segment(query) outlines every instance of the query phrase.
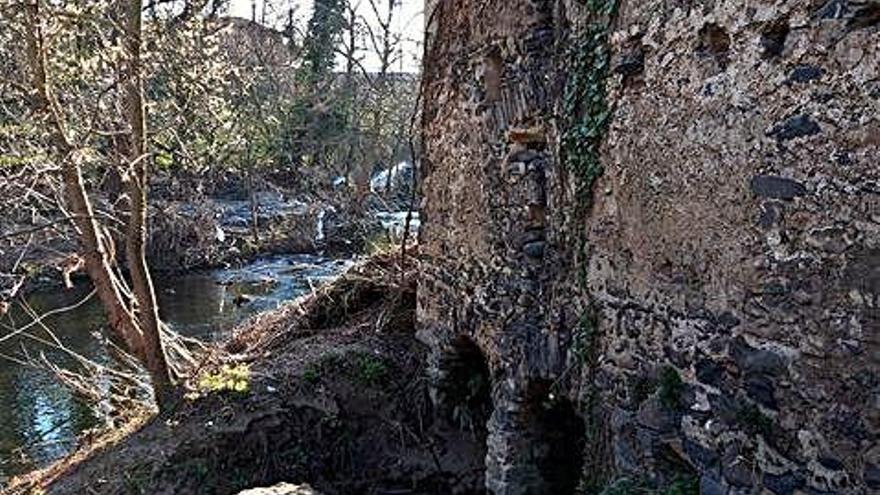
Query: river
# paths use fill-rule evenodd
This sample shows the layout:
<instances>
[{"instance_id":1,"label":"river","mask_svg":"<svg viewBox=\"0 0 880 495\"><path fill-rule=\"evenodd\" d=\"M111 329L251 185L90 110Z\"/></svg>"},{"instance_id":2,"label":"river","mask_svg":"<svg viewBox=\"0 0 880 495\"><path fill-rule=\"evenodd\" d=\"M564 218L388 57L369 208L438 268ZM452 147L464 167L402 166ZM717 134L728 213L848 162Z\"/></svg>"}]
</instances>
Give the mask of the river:
<instances>
[{"instance_id":1,"label":"river","mask_svg":"<svg viewBox=\"0 0 880 495\"><path fill-rule=\"evenodd\" d=\"M287 255L263 258L239 268L213 270L157 279L157 293L163 319L180 333L207 341L222 338L234 326L250 316L276 308L285 301L290 300L335 277L352 262L345 260L331 260L311 255ZM71 365L70 358L28 338L16 337L0 342L0 391L0 489L5 478L44 465L65 455L75 446L77 436L100 423L94 412L50 375L9 359L20 356L26 351L33 357L43 351L49 360L62 367ZM92 298L70 311L48 317L44 321L66 347L101 364L110 360L97 335L105 321L98 302ZM40 314L76 304L90 293L90 287L83 284L72 289L33 293L27 303ZM31 320L19 308L0 319L0 338ZM40 337L47 337L46 332L33 330Z\"/></svg>"}]
</instances>

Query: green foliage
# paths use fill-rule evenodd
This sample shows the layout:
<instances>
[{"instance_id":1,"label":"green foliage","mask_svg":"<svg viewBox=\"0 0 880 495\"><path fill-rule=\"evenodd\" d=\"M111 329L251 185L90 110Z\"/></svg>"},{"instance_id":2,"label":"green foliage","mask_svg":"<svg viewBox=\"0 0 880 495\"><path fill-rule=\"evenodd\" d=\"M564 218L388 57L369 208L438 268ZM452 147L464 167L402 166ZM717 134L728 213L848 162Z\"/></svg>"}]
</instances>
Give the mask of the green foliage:
<instances>
[{"instance_id":1,"label":"green foliage","mask_svg":"<svg viewBox=\"0 0 880 495\"><path fill-rule=\"evenodd\" d=\"M322 377L326 373L335 371L340 373L345 367L345 360L342 355L336 354L325 354L316 361L308 364L304 369L302 377L308 384L316 384Z\"/></svg>"},{"instance_id":2,"label":"green foliage","mask_svg":"<svg viewBox=\"0 0 880 495\"><path fill-rule=\"evenodd\" d=\"M586 233L578 239L579 244L577 252L579 256L578 265L578 277L577 281L578 285L581 289L586 290L588 286L589 261L589 246Z\"/></svg>"},{"instance_id":3,"label":"green foliage","mask_svg":"<svg viewBox=\"0 0 880 495\"><path fill-rule=\"evenodd\" d=\"M659 383L658 392L661 403L667 408L673 410L678 409L681 404L681 396L684 389L684 384L678 371L670 366L666 366L661 372Z\"/></svg>"},{"instance_id":4,"label":"green foliage","mask_svg":"<svg viewBox=\"0 0 880 495\"><path fill-rule=\"evenodd\" d=\"M248 364L237 364L235 365L223 365L219 370L202 375L199 379L198 386L201 391L206 392L218 392L229 391L237 393L245 393L249 390L251 374Z\"/></svg>"},{"instance_id":5,"label":"green foliage","mask_svg":"<svg viewBox=\"0 0 880 495\"><path fill-rule=\"evenodd\" d=\"M592 311L586 311L582 314L573 336L573 348L575 355L582 364L590 364L596 355L597 339L598 335L596 318Z\"/></svg>"},{"instance_id":6,"label":"green foliage","mask_svg":"<svg viewBox=\"0 0 880 495\"><path fill-rule=\"evenodd\" d=\"M304 370L302 376L303 380L310 384L316 384L319 380L321 375L321 371L319 367L314 365L308 365Z\"/></svg>"},{"instance_id":7,"label":"green foliage","mask_svg":"<svg viewBox=\"0 0 880 495\"><path fill-rule=\"evenodd\" d=\"M383 230L372 235L364 241L366 245L365 252L368 255L373 255L387 253L399 248L399 244L393 239L389 233Z\"/></svg>"},{"instance_id":8,"label":"green foliage","mask_svg":"<svg viewBox=\"0 0 880 495\"><path fill-rule=\"evenodd\" d=\"M322 79L331 73L335 64L335 58L336 52L334 48L337 39L345 27L345 20L344 16L345 0L315 0L313 14L308 23L308 31L305 46L305 60L310 72L310 77L315 81Z\"/></svg>"},{"instance_id":9,"label":"green foliage","mask_svg":"<svg viewBox=\"0 0 880 495\"><path fill-rule=\"evenodd\" d=\"M585 492L580 492L584 495L596 493L600 495L699 495L699 482L695 477L680 474L674 477L672 482L664 488L657 488L644 479L625 477L617 479L610 483L599 491Z\"/></svg>"},{"instance_id":10,"label":"green foliage","mask_svg":"<svg viewBox=\"0 0 880 495\"><path fill-rule=\"evenodd\" d=\"M604 485L607 474L603 470L603 458L607 453L603 435L603 424L597 413L597 409L599 397L596 388L592 385L594 378L598 356L598 336L596 316L591 309L583 313L573 336L573 350L575 356L587 374L587 385L584 403L585 448L583 470L578 486L578 493L587 494L597 493L600 488Z\"/></svg>"},{"instance_id":11,"label":"green foliage","mask_svg":"<svg viewBox=\"0 0 880 495\"><path fill-rule=\"evenodd\" d=\"M415 99L418 78L388 74L364 76L358 71L341 74L333 70L342 33L351 27L345 17L346 0L319 0L304 37L290 31L285 34L244 21L197 15L182 18L170 9L148 10L143 27L143 76L151 168L157 172L152 178L156 191L185 194L188 180L205 182L204 194L216 193L210 178L223 176L222 187L243 184L245 176L260 188L267 178L306 190L317 183L327 187L334 178L366 170L367 177L377 163L386 166L408 157L408 125ZM117 81L126 56L119 30L121 11L108 1L58 0L40 14L47 33L52 33L47 49L49 78L69 134L83 152L86 187L94 192L120 163L119 150L125 147L125 124L120 118L123 85ZM10 77L0 81L0 206L6 206L3 200L26 194L1 179L15 173L24 188L37 174L40 184L54 180L53 174L38 173L50 164L49 124L30 110L32 100L24 34L27 21L23 9L11 9L0 21L0 71ZM54 198L41 189L40 198ZM366 20L357 19L361 29ZM50 210L40 204L38 211Z\"/></svg>"},{"instance_id":12,"label":"green foliage","mask_svg":"<svg viewBox=\"0 0 880 495\"><path fill-rule=\"evenodd\" d=\"M575 175L576 195L579 206L586 211L591 206L592 186L603 170L600 160L600 147L612 113L606 100L606 82L610 65L610 51L608 45L609 30L617 8L617 0L588 0L580 2L591 12L592 22L582 31L577 33L567 60L572 63L571 73L565 86L563 98L564 130L562 138L562 160L569 171Z\"/></svg>"},{"instance_id":13,"label":"green foliage","mask_svg":"<svg viewBox=\"0 0 880 495\"><path fill-rule=\"evenodd\" d=\"M25 156L5 155L0 155L0 168L16 168L24 166L37 161L33 158Z\"/></svg>"},{"instance_id":14,"label":"green foliage","mask_svg":"<svg viewBox=\"0 0 880 495\"><path fill-rule=\"evenodd\" d=\"M281 137L278 150L279 159L299 165L325 166L334 164L344 159L346 150L344 144L353 131L349 125L350 118L345 107L337 104L325 105L321 103L322 97L308 92L297 97L286 110L282 118L282 126L279 130Z\"/></svg>"},{"instance_id":15,"label":"green foliage","mask_svg":"<svg viewBox=\"0 0 880 495\"><path fill-rule=\"evenodd\" d=\"M616 480L609 484L598 493L601 495L653 495L652 489L642 480L625 477ZM588 493L596 493L594 492L584 492L583 495L588 495Z\"/></svg>"},{"instance_id":16,"label":"green foliage","mask_svg":"<svg viewBox=\"0 0 880 495\"><path fill-rule=\"evenodd\" d=\"M564 89L562 107L561 161L568 172L574 176L575 191L578 213L583 215L588 213L591 205L593 184L603 172L600 160L600 148L611 114L606 98L606 80L610 63L608 40L609 32L617 7L617 0L580 0L581 4L587 9L591 22L587 27L574 34L565 62L570 65L570 73ZM578 487L578 493L597 493L607 480L599 458L607 454L607 447L603 444L602 425L596 413L597 391L588 383L585 408L586 418L586 430L584 468ZM573 352L587 373L587 381L591 383L594 378L598 348L598 334L596 316L592 304L589 300L573 336ZM588 246L584 232L579 240L578 283L582 290L587 290Z\"/></svg>"},{"instance_id":17,"label":"green foliage","mask_svg":"<svg viewBox=\"0 0 880 495\"><path fill-rule=\"evenodd\" d=\"M758 435L769 436L773 430L773 421L767 416L754 404L744 404L738 410L736 416L737 421L750 435Z\"/></svg>"},{"instance_id":18,"label":"green foliage","mask_svg":"<svg viewBox=\"0 0 880 495\"><path fill-rule=\"evenodd\" d=\"M357 352L350 354L328 354L323 356L315 362L311 363L305 367L302 376L303 380L310 384L316 384L326 373L335 376L348 376L366 385L379 385L390 375L389 365L381 357L364 352Z\"/></svg>"},{"instance_id":19,"label":"green foliage","mask_svg":"<svg viewBox=\"0 0 880 495\"><path fill-rule=\"evenodd\" d=\"M158 168L167 171L183 169L202 170L235 164L228 156L243 157L246 144L239 138L242 133L256 137L256 120L250 118L247 107L241 103L242 95L248 94L259 75L258 71L242 74L236 66L241 62L238 55L222 49L225 43L243 36L235 31L221 32L214 23L195 17L184 22L175 18L156 16L145 23L146 55L145 94L148 106L148 128L155 131L151 133L152 147L160 152L155 162Z\"/></svg>"},{"instance_id":20,"label":"green foliage","mask_svg":"<svg viewBox=\"0 0 880 495\"><path fill-rule=\"evenodd\" d=\"M161 152L156 155L155 159L155 163L158 168L167 170L171 168L174 162L171 154L167 152Z\"/></svg>"},{"instance_id":21,"label":"green foliage","mask_svg":"<svg viewBox=\"0 0 880 495\"><path fill-rule=\"evenodd\" d=\"M665 495L699 495L700 491L699 486L699 482L696 477L688 476L678 476L673 481L662 493Z\"/></svg>"},{"instance_id":22,"label":"green foliage","mask_svg":"<svg viewBox=\"0 0 880 495\"><path fill-rule=\"evenodd\" d=\"M638 376L635 380L632 386L632 399L634 404L639 404L646 400L647 398L657 390L658 384L657 380L647 376Z\"/></svg>"},{"instance_id":23,"label":"green foliage","mask_svg":"<svg viewBox=\"0 0 880 495\"><path fill-rule=\"evenodd\" d=\"M365 384L374 385L381 384L389 374L389 368L386 362L377 356L364 353L357 356L356 360L357 372L357 378Z\"/></svg>"}]
</instances>

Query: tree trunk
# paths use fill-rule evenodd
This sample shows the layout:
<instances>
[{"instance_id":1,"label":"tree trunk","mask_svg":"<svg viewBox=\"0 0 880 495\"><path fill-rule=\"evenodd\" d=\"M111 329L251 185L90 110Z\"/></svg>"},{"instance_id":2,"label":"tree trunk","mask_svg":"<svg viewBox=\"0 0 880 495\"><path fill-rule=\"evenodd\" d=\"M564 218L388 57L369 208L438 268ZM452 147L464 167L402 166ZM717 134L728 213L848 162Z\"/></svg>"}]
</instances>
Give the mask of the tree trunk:
<instances>
[{"instance_id":1,"label":"tree trunk","mask_svg":"<svg viewBox=\"0 0 880 495\"><path fill-rule=\"evenodd\" d=\"M141 57L142 0L126 0L125 42L128 53L124 91L124 106L131 133L128 152L130 212L127 228L126 245L126 257L137 307L137 315L143 335L144 364L151 376L157 402L162 409L171 397L172 379L161 337L161 327L154 287L147 265L145 252L147 205L147 166L149 159L146 149L145 111L141 75Z\"/></svg>"},{"instance_id":2,"label":"tree trunk","mask_svg":"<svg viewBox=\"0 0 880 495\"><path fill-rule=\"evenodd\" d=\"M84 155L71 138L66 126L62 110L54 96L47 71L48 66L43 27L43 0L36 0L25 7L28 18L26 38L28 59L34 93L32 101L35 113L46 115L52 145L58 153L65 196L87 271L106 314L111 332L120 340L128 352L134 355L149 372L159 408L166 408L175 396L171 374L162 344L160 320L153 285L147 268L145 254L146 226L146 190L145 119L140 71L140 58L142 5L140 0L126 0L125 41L129 54L124 89L126 115L132 131L127 152L130 176L129 193L132 201L126 243L127 261L132 280L133 295L114 270L115 252L112 239L104 233L96 218L83 180L81 164Z\"/></svg>"},{"instance_id":3,"label":"tree trunk","mask_svg":"<svg viewBox=\"0 0 880 495\"><path fill-rule=\"evenodd\" d=\"M126 304L119 281L115 277L105 244L107 240L103 237L84 186L79 161L79 154L69 138L60 111L49 86L46 68L46 56L43 40L40 0L27 6L29 30L26 35L32 82L35 92L34 108L37 112L47 114L51 132L51 141L61 157L61 171L65 195L77 233L87 271L95 287L96 292L107 314L109 326L130 352L139 358L143 358L141 333L134 316Z\"/></svg>"}]
</instances>

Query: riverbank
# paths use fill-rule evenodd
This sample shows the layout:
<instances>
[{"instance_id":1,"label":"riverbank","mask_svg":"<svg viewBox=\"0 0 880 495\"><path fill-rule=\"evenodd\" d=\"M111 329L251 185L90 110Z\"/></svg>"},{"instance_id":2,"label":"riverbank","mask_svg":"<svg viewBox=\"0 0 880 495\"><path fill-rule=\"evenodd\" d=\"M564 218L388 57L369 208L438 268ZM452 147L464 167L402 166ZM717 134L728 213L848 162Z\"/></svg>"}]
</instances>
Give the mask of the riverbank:
<instances>
[{"instance_id":1,"label":"riverbank","mask_svg":"<svg viewBox=\"0 0 880 495\"><path fill-rule=\"evenodd\" d=\"M104 324L104 313L97 300L88 297L92 288L86 279L72 288L34 292L25 297L26 305L44 316L40 325L23 332L17 332L34 320L19 304L13 305L0 324L0 403L8 405L0 410L0 488L4 485L4 478L47 464L67 454L75 445L78 437L112 419L105 410L100 414L50 373L32 366L30 360L45 355L55 366L83 373L83 364L51 344L57 339L67 349L91 361L103 364L113 361L100 330ZM234 326L254 316L277 308L286 302L311 292L345 271L354 261L348 258L334 259L311 255L287 255L261 257L241 266L158 276L155 281L162 319L181 335L207 342L215 342L228 337Z\"/></svg>"},{"instance_id":2,"label":"riverbank","mask_svg":"<svg viewBox=\"0 0 880 495\"><path fill-rule=\"evenodd\" d=\"M8 493L21 494L40 489L47 493L233 493L252 486L264 486L283 481L311 483L320 493L374 493L378 490L402 490L406 493L480 493L482 489L482 462L485 452L480 432L465 432L433 412L424 375L425 349L414 337L416 260L400 263L398 252L370 258L310 297L294 301L239 328L231 339L215 347L211 363L190 381L191 397L167 417L154 417L129 426L129 434L96 437L86 441L73 456L46 469L15 480Z\"/></svg>"}]
</instances>

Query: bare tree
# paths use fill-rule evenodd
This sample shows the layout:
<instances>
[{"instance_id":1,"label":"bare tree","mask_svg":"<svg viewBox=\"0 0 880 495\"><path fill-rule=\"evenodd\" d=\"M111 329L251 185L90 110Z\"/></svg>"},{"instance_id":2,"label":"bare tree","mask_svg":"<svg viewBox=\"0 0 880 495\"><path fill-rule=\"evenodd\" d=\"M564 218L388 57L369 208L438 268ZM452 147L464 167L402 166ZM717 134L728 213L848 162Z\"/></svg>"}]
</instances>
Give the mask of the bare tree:
<instances>
[{"instance_id":1,"label":"bare tree","mask_svg":"<svg viewBox=\"0 0 880 495\"><path fill-rule=\"evenodd\" d=\"M141 50L142 15L143 9L142 0L126 0L126 9L124 37L128 53L124 87L125 113L130 128L128 158L128 191L131 204L126 241L126 257L143 338L144 363L151 374L158 402L162 403L171 390L171 378L161 338L161 328L154 286L147 265L145 247L146 242L147 194L147 164L150 159L146 149L146 118L143 97Z\"/></svg>"},{"instance_id":2,"label":"bare tree","mask_svg":"<svg viewBox=\"0 0 880 495\"><path fill-rule=\"evenodd\" d=\"M115 246L107 229L98 221L83 180L82 166L89 159L88 147L76 141L77 136L68 131L64 112L54 93L47 60L48 49L46 24L50 14L43 0L33 0L24 4L26 31L27 53L32 89L32 104L34 112L44 118L49 130L49 140L60 166L64 195L80 246L80 253L86 270L94 285L96 293L107 315L110 328L129 353L137 357L150 375L159 408L169 407L174 396L172 376L161 342L161 329L154 292L143 255L145 234L146 184L146 165L144 115L140 77L140 36L142 4L140 0L126 0L125 41L128 53L124 98L130 130L129 154L131 209L128 223L126 248L133 292L115 269Z\"/></svg>"},{"instance_id":3,"label":"bare tree","mask_svg":"<svg viewBox=\"0 0 880 495\"><path fill-rule=\"evenodd\" d=\"M378 57L379 63L378 78L384 78L390 70L391 66L401 58L400 48L403 35L393 29L393 22L396 9L400 4L399 0L388 0L386 12L382 12L376 0L367 0L375 17L375 23L365 22L368 36L372 49Z\"/></svg>"}]
</instances>

